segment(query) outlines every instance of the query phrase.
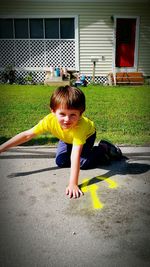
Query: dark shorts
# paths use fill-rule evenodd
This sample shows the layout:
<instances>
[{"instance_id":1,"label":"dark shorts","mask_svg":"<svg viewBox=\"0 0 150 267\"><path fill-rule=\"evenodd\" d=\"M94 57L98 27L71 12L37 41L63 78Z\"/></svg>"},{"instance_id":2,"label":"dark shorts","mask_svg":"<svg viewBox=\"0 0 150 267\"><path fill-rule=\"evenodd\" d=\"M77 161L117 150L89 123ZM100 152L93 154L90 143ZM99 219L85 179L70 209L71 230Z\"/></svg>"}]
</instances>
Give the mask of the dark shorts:
<instances>
[{"instance_id":1,"label":"dark shorts","mask_svg":"<svg viewBox=\"0 0 150 267\"><path fill-rule=\"evenodd\" d=\"M96 132L88 138L83 146L82 152L80 158L80 168L83 169L87 169L94 168L98 165L100 157L103 157L103 151L99 151L101 150L97 147L99 146L94 146L94 144L96 137ZM56 164L60 167L70 167L71 163L71 156L72 144L68 144L60 140L58 144L58 146L56 154Z\"/></svg>"}]
</instances>

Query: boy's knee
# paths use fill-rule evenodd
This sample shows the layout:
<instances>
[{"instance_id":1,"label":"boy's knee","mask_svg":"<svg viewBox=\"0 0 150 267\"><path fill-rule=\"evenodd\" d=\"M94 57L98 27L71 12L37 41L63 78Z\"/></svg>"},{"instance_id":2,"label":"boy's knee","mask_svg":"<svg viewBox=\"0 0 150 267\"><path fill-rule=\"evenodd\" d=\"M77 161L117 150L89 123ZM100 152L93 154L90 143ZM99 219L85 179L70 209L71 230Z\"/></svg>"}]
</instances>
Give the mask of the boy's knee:
<instances>
[{"instance_id":1,"label":"boy's knee","mask_svg":"<svg viewBox=\"0 0 150 267\"><path fill-rule=\"evenodd\" d=\"M55 162L56 160L56 165L61 168L70 167L70 160L62 154L57 156Z\"/></svg>"}]
</instances>

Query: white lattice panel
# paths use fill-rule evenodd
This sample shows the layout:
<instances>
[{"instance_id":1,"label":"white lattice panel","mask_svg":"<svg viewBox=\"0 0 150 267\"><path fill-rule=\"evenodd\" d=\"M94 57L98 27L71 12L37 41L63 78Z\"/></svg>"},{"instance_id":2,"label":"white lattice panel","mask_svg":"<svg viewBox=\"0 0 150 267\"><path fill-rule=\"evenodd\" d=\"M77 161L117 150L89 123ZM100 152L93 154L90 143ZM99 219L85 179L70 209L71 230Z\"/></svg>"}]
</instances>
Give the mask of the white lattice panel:
<instances>
[{"instance_id":1,"label":"white lattice panel","mask_svg":"<svg viewBox=\"0 0 150 267\"><path fill-rule=\"evenodd\" d=\"M14 41L12 40L0 40L0 67L2 68L10 64L12 65L12 64L14 65L15 64L14 49Z\"/></svg>"},{"instance_id":2,"label":"white lattice panel","mask_svg":"<svg viewBox=\"0 0 150 267\"><path fill-rule=\"evenodd\" d=\"M108 77L106 76L95 76L94 82L97 84L108 84ZM93 82L92 77L93 76L88 76L87 79L89 83L92 83Z\"/></svg>"},{"instance_id":3,"label":"white lattice panel","mask_svg":"<svg viewBox=\"0 0 150 267\"><path fill-rule=\"evenodd\" d=\"M61 61L60 46L60 41L58 40L46 40L46 66L60 66Z\"/></svg>"},{"instance_id":4,"label":"white lattice panel","mask_svg":"<svg viewBox=\"0 0 150 267\"><path fill-rule=\"evenodd\" d=\"M29 66L34 67L44 67L45 65L45 40L30 40L30 49L31 61L31 65Z\"/></svg>"},{"instance_id":5,"label":"white lattice panel","mask_svg":"<svg viewBox=\"0 0 150 267\"><path fill-rule=\"evenodd\" d=\"M33 39L27 40L20 40L14 39L16 40L0 40L0 67L3 68L10 64L15 65L15 67L20 68L26 67L31 68L37 67L56 66L61 66L75 68L75 40L31 40Z\"/></svg>"},{"instance_id":6,"label":"white lattice panel","mask_svg":"<svg viewBox=\"0 0 150 267\"><path fill-rule=\"evenodd\" d=\"M19 68L24 67L29 67L31 66L30 53L30 45L28 40L15 40L14 43L14 57L15 67Z\"/></svg>"},{"instance_id":7,"label":"white lattice panel","mask_svg":"<svg viewBox=\"0 0 150 267\"><path fill-rule=\"evenodd\" d=\"M33 77L33 81L36 83L43 83L45 78L45 72L35 72Z\"/></svg>"},{"instance_id":8,"label":"white lattice panel","mask_svg":"<svg viewBox=\"0 0 150 267\"><path fill-rule=\"evenodd\" d=\"M96 76L95 78L95 82L98 83L102 83L103 84L107 82L108 80L107 76Z\"/></svg>"},{"instance_id":9,"label":"white lattice panel","mask_svg":"<svg viewBox=\"0 0 150 267\"><path fill-rule=\"evenodd\" d=\"M71 67L75 68L75 53L72 52L75 51L75 42L68 40L66 41L61 41L60 44L61 62L61 66L67 67Z\"/></svg>"}]
</instances>

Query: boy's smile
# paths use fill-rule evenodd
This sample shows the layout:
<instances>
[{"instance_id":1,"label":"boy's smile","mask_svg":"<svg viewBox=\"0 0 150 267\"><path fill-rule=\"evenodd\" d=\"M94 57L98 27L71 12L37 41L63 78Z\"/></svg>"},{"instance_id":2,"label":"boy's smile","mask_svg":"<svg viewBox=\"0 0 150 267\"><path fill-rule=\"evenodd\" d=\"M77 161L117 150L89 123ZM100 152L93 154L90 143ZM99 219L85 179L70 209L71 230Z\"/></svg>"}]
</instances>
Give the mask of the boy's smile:
<instances>
[{"instance_id":1,"label":"boy's smile","mask_svg":"<svg viewBox=\"0 0 150 267\"><path fill-rule=\"evenodd\" d=\"M76 109L69 109L58 107L60 108L57 108L54 112L52 109L52 111L55 115L56 116L59 123L62 129L68 129L72 127L76 126L79 120L81 115L81 111Z\"/></svg>"}]
</instances>

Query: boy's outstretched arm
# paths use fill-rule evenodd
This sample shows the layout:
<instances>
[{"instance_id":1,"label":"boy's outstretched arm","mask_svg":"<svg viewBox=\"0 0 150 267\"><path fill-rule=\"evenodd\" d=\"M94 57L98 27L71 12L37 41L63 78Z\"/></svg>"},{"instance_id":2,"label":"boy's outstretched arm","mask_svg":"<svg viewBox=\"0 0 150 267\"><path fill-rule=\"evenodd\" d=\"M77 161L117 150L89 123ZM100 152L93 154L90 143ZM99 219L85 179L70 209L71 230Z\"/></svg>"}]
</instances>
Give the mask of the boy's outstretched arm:
<instances>
[{"instance_id":1,"label":"boy's outstretched arm","mask_svg":"<svg viewBox=\"0 0 150 267\"><path fill-rule=\"evenodd\" d=\"M71 155L71 168L70 179L68 187L66 189L66 194L70 196L70 198L77 198L81 196L79 195L84 195L78 186L78 182L80 167L80 156L82 151L83 145L74 146L73 144Z\"/></svg>"},{"instance_id":2,"label":"boy's outstretched arm","mask_svg":"<svg viewBox=\"0 0 150 267\"><path fill-rule=\"evenodd\" d=\"M7 150L12 147L22 144L30 140L35 136L37 135L33 132L33 128L32 128L28 130L20 133L13 137L12 138L1 145L0 146L0 153L1 153Z\"/></svg>"}]
</instances>

